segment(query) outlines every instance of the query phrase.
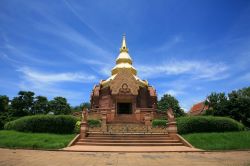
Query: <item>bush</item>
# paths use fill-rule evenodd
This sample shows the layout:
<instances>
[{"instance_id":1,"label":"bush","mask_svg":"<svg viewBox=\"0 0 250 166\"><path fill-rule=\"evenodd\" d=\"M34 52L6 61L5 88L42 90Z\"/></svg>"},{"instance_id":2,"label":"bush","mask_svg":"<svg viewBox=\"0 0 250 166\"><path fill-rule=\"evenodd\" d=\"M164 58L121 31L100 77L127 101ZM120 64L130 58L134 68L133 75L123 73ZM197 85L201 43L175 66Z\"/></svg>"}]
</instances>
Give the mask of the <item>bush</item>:
<instances>
[{"instance_id":1,"label":"bush","mask_svg":"<svg viewBox=\"0 0 250 166\"><path fill-rule=\"evenodd\" d=\"M194 116L190 117L183 117L177 118L177 123L178 133L181 134L193 133L206 132L217 132L236 131L240 131L244 129L244 125L230 118L224 117L203 116L202 116Z\"/></svg>"},{"instance_id":2,"label":"bush","mask_svg":"<svg viewBox=\"0 0 250 166\"><path fill-rule=\"evenodd\" d=\"M80 133L80 127L81 121L77 121L75 125L74 132L75 133Z\"/></svg>"},{"instance_id":3,"label":"bush","mask_svg":"<svg viewBox=\"0 0 250 166\"><path fill-rule=\"evenodd\" d=\"M4 129L4 126L7 122L17 119L16 117L12 117L10 114L6 113L0 113L0 130Z\"/></svg>"},{"instance_id":4,"label":"bush","mask_svg":"<svg viewBox=\"0 0 250 166\"><path fill-rule=\"evenodd\" d=\"M89 127L100 127L101 125L101 124L100 120L90 119L89 118L88 123ZM81 121L77 121L75 125L74 132L75 133L80 133L80 127Z\"/></svg>"},{"instance_id":5,"label":"bush","mask_svg":"<svg viewBox=\"0 0 250 166\"><path fill-rule=\"evenodd\" d=\"M224 117L204 116L191 116L187 117L181 117L177 118L177 123L178 133L181 134L193 133L208 132L218 132L235 131L239 131L244 130L244 125L230 118ZM166 120L156 119L154 119L152 123L153 128L154 127L159 126L166 126Z\"/></svg>"},{"instance_id":6,"label":"bush","mask_svg":"<svg viewBox=\"0 0 250 166\"><path fill-rule=\"evenodd\" d=\"M152 122L152 126L155 127L160 127L164 126L165 128L167 121L163 119L154 119Z\"/></svg>"},{"instance_id":7,"label":"bush","mask_svg":"<svg viewBox=\"0 0 250 166\"><path fill-rule=\"evenodd\" d=\"M13 130L27 132L35 132L42 133L40 132L47 133L58 133L60 134L73 133L77 119L75 117L67 115L36 115L32 116L29 116L23 117L5 124L4 129L9 130Z\"/></svg>"},{"instance_id":8,"label":"bush","mask_svg":"<svg viewBox=\"0 0 250 166\"><path fill-rule=\"evenodd\" d=\"M93 119L89 119L88 122L89 127L100 127L101 125L101 124L100 120Z\"/></svg>"}]
</instances>

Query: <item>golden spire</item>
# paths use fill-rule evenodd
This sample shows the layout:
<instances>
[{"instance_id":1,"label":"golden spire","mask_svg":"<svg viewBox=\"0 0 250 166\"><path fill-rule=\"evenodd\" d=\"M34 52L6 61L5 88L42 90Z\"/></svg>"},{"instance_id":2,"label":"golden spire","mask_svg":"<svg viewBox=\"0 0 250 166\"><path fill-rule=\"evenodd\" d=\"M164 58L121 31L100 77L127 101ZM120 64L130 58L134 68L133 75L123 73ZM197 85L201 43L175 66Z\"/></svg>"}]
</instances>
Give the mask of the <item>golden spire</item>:
<instances>
[{"instance_id":1,"label":"golden spire","mask_svg":"<svg viewBox=\"0 0 250 166\"><path fill-rule=\"evenodd\" d=\"M126 46L126 38L125 34L123 34L122 45L121 44L120 52L128 52L128 48Z\"/></svg>"},{"instance_id":2,"label":"golden spire","mask_svg":"<svg viewBox=\"0 0 250 166\"><path fill-rule=\"evenodd\" d=\"M134 76L137 81L139 81L140 85L144 86L148 86L148 85L147 81L143 80L136 76L137 75L137 71L132 65L132 59L129 54L128 51L128 49L126 45L126 38L124 33L123 35L122 44L120 50L120 52L116 60L116 64L113 68L111 72L112 75L106 80L105 80L100 83L104 86L109 86L110 83L116 76L120 71L125 70L130 71L133 76Z\"/></svg>"}]
</instances>

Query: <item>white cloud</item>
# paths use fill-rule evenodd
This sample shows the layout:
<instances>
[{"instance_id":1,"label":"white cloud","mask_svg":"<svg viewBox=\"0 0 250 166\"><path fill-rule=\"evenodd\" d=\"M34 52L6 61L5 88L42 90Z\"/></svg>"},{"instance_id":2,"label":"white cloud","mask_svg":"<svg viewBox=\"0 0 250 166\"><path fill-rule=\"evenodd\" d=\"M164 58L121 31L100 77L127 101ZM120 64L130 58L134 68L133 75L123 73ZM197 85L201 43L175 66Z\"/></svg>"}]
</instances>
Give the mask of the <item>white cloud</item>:
<instances>
[{"instance_id":1,"label":"white cloud","mask_svg":"<svg viewBox=\"0 0 250 166\"><path fill-rule=\"evenodd\" d=\"M177 97L186 93L181 89L177 89L179 88L175 89L169 89L165 91L163 91L158 94L159 99L165 95L166 94L170 94L172 96Z\"/></svg>"},{"instance_id":2,"label":"white cloud","mask_svg":"<svg viewBox=\"0 0 250 166\"><path fill-rule=\"evenodd\" d=\"M185 93L183 91L171 89L169 90L167 90L165 94L169 94L173 96L175 96Z\"/></svg>"},{"instance_id":3,"label":"white cloud","mask_svg":"<svg viewBox=\"0 0 250 166\"><path fill-rule=\"evenodd\" d=\"M85 58L94 56L99 58L104 59L104 58L110 60L112 59L110 55L111 55L111 53L103 48L96 44L92 41L86 38L83 34L78 31L67 25L62 23L55 19L52 20L54 21L50 24L41 24L39 23L35 24L35 27L41 31L51 35L53 35L64 40L66 42L70 43L70 45L75 45L79 46L83 49L87 49L89 53L85 54L84 57Z\"/></svg>"},{"instance_id":4,"label":"white cloud","mask_svg":"<svg viewBox=\"0 0 250 166\"><path fill-rule=\"evenodd\" d=\"M37 57L34 56L34 51L33 49L29 47L28 49L27 47L25 48L21 47L16 44L10 44L10 42L6 42L3 46L4 49L8 50L8 53L4 52L0 54L0 58L1 57L5 59L14 64L30 64L28 63L36 64L49 65L53 65L57 64L57 63L47 60L41 59Z\"/></svg>"},{"instance_id":5,"label":"white cloud","mask_svg":"<svg viewBox=\"0 0 250 166\"><path fill-rule=\"evenodd\" d=\"M50 98L56 97L57 96L61 96L65 97L70 100L73 104L79 104L79 100L80 102L86 92L79 92L78 90L74 90L62 86L66 83L74 82L77 83L85 83L94 82L97 80L95 76L86 74L87 73L77 73L79 72L71 73L68 72L64 73L51 73L40 71L35 70L27 67L24 67L17 70L17 71L21 73L21 80L18 84L19 88L22 90L28 90L33 91L38 95L44 95L49 97Z\"/></svg>"},{"instance_id":6,"label":"white cloud","mask_svg":"<svg viewBox=\"0 0 250 166\"><path fill-rule=\"evenodd\" d=\"M159 48L156 48L156 51L163 52L165 52L169 50L175 46L179 43L183 41L184 41L181 36L176 36L174 37L160 46Z\"/></svg>"},{"instance_id":7,"label":"white cloud","mask_svg":"<svg viewBox=\"0 0 250 166\"><path fill-rule=\"evenodd\" d=\"M95 76L84 73L72 73L68 72L62 73L51 73L39 72L29 68L25 67L18 69L17 71L21 72L26 79L26 80L30 80L39 82L44 83L48 83L65 82L91 82L96 81L96 77Z\"/></svg>"},{"instance_id":8,"label":"white cloud","mask_svg":"<svg viewBox=\"0 0 250 166\"><path fill-rule=\"evenodd\" d=\"M59 84L51 84L39 82L31 80L24 79L20 81L18 86L20 90L24 90L33 91L37 94L35 95L42 95L47 97L51 99L57 96L61 96L66 98L72 103L70 104L76 105L83 100L84 92L75 91L70 89L62 88L60 88Z\"/></svg>"},{"instance_id":9,"label":"white cloud","mask_svg":"<svg viewBox=\"0 0 250 166\"><path fill-rule=\"evenodd\" d=\"M228 68L225 64L221 63L213 63L205 61L191 61L184 60L180 61L171 61L170 62L152 66L138 65L137 68L141 77L152 78L162 77L168 75L189 75L194 79L216 80L227 78L228 74L226 72Z\"/></svg>"},{"instance_id":10,"label":"white cloud","mask_svg":"<svg viewBox=\"0 0 250 166\"><path fill-rule=\"evenodd\" d=\"M102 36L100 35L99 34L96 29L97 28L95 28L87 22L87 20L83 18L81 14L78 13L74 6L75 5L73 5L69 2L66 0L63 1L64 3L68 8L76 17L77 18L85 25L90 29L100 38L104 40ZM80 7L78 4L78 8Z\"/></svg>"}]
</instances>

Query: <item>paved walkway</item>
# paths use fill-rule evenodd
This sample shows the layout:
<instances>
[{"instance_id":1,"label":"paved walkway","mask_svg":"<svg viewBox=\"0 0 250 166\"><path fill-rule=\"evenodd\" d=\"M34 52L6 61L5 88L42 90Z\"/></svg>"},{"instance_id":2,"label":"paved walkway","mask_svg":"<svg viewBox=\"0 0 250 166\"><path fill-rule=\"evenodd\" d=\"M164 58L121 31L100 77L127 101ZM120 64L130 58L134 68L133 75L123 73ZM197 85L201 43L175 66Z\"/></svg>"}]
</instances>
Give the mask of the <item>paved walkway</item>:
<instances>
[{"instance_id":1,"label":"paved walkway","mask_svg":"<svg viewBox=\"0 0 250 166\"><path fill-rule=\"evenodd\" d=\"M92 152L77 152L55 151L24 150L18 150L0 149L0 165L9 166L65 166L69 165L76 166L132 166L163 166L167 165L176 166L182 165L195 166L221 166L225 165L232 166L236 165L249 166L250 164L250 151L221 152L175 152L153 153L130 153Z\"/></svg>"},{"instance_id":2,"label":"paved walkway","mask_svg":"<svg viewBox=\"0 0 250 166\"><path fill-rule=\"evenodd\" d=\"M90 152L189 152L198 151L202 151L202 150L185 146L97 146L75 145L73 146L72 146L64 148L64 150L69 151Z\"/></svg>"}]
</instances>

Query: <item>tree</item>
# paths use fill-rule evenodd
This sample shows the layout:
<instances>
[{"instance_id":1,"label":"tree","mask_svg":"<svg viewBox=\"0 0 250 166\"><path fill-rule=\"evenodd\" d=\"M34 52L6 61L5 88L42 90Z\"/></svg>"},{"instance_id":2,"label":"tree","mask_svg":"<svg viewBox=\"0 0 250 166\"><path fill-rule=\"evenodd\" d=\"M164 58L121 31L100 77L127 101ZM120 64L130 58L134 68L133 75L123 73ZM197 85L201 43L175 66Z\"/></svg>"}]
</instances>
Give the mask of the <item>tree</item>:
<instances>
[{"instance_id":1,"label":"tree","mask_svg":"<svg viewBox=\"0 0 250 166\"><path fill-rule=\"evenodd\" d=\"M9 116L9 111L8 113L9 107L9 97L5 95L0 95L0 129L3 129L4 124L10 119Z\"/></svg>"},{"instance_id":2,"label":"tree","mask_svg":"<svg viewBox=\"0 0 250 166\"><path fill-rule=\"evenodd\" d=\"M3 112L7 112L9 107L9 97L5 95L0 95L0 112L2 113Z\"/></svg>"},{"instance_id":3,"label":"tree","mask_svg":"<svg viewBox=\"0 0 250 166\"><path fill-rule=\"evenodd\" d=\"M54 113L55 115L64 114L70 114L71 110L70 111L70 106L67 102L66 98L62 97L55 97L53 100L49 101L48 109L49 111Z\"/></svg>"},{"instance_id":4,"label":"tree","mask_svg":"<svg viewBox=\"0 0 250 166\"><path fill-rule=\"evenodd\" d=\"M47 98L43 96L37 96L36 95L35 100L33 105L32 114L44 114L48 112L48 103L49 105Z\"/></svg>"},{"instance_id":5,"label":"tree","mask_svg":"<svg viewBox=\"0 0 250 166\"><path fill-rule=\"evenodd\" d=\"M20 91L18 94L18 96L13 98L13 100L11 102L11 107L13 115L14 116L23 116L31 114L32 112L33 105L34 101L34 97L35 93L30 91Z\"/></svg>"},{"instance_id":6,"label":"tree","mask_svg":"<svg viewBox=\"0 0 250 166\"><path fill-rule=\"evenodd\" d=\"M83 107L84 108L90 109L90 103L89 102L85 102L77 106L71 108L72 112L78 112L82 111Z\"/></svg>"},{"instance_id":7,"label":"tree","mask_svg":"<svg viewBox=\"0 0 250 166\"><path fill-rule=\"evenodd\" d=\"M227 97L225 94L226 93L218 93L212 92L207 98L205 104L208 105L210 114L219 116L223 116L228 115L229 111L228 112L227 106L228 102Z\"/></svg>"},{"instance_id":8,"label":"tree","mask_svg":"<svg viewBox=\"0 0 250 166\"><path fill-rule=\"evenodd\" d=\"M242 122L245 126L250 126L250 87L249 87L234 91L233 91L226 96L225 93L211 93L207 98L206 103L209 107L210 109L207 114L211 114L217 116L228 116L238 121Z\"/></svg>"},{"instance_id":9,"label":"tree","mask_svg":"<svg viewBox=\"0 0 250 166\"><path fill-rule=\"evenodd\" d=\"M169 94L165 94L160 100L158 103L158 107L161 111L165 111L169 109L170 108L172 108L175 115L175 117L177 117L184 116L185 114L185 112L180 108L178 100L174 97Z\"/></svg>"},{"instance_id":10,"label":"tree","mask_svg":"<svg viewBox=\"0 0 250 166\"><path fill-rule=\"evenodd\" d=\"M90 103L89 102L85 102L81 104L82 108L85 108L90 109Z\"/></svg>"},{"instance_id":11,"label":"tree","mask_svg":"<svg viewBox=\"0 0 250 166\"><path fill-rule=\"evenodd\" d=\"M234 119L240 121L247 126L250 126L250 87L246 88L244 88L237 91L232 91L232 92L228 94L229 101L228 102L228 110L230 111L229 115Z\"/></svg>"}]
</instances>

